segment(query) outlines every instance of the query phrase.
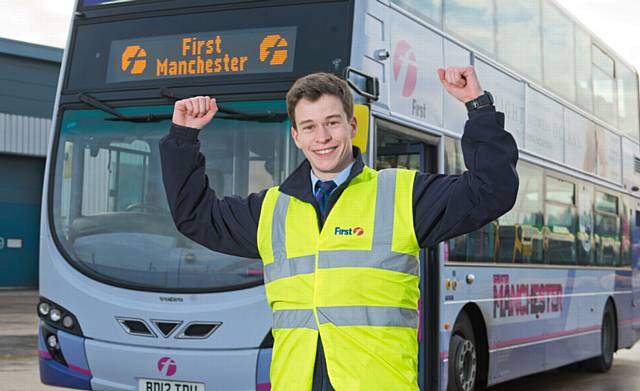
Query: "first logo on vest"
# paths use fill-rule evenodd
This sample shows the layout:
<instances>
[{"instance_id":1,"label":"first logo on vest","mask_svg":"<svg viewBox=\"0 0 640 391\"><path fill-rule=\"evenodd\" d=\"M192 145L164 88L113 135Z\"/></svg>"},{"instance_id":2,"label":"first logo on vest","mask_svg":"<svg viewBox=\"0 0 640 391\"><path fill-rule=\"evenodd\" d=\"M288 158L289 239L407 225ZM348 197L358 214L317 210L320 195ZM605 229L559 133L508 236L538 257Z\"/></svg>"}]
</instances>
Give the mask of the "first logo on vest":
<instances>
[{"instance_id":1,"label":"first logo on vest","mask_svg":"<svg viewBox=\"0 0 640 391\"><path fill-rule=\"evenodd\" d=\"M334 235L349 236L353 235L358 236L362 236L364 233L364 229L361 227L347 228L335 227L334 231Z\"/></svg>"}]
</instances>

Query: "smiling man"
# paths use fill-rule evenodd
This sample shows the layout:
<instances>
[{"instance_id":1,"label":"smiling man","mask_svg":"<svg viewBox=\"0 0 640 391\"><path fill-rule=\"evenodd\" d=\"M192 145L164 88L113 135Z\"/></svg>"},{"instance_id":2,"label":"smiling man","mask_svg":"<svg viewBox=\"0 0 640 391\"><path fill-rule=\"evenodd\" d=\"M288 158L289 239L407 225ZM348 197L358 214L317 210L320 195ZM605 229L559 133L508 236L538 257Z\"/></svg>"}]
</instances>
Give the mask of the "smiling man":
<instances>
[{"instance_id":1,"label":"smiling man","mask_svg":"<svg viewBox=\"0 0 640 391\"><path fill-rule=\"evenodd\" d=\"M214 98L196 97L176 102L170 132L160 143L163 177L171 212L177 227L185 235L211 249L235 255L263 259L267 299L273 311L274 344L271 368L272 390L417 390L419 270L419 248L432 246L443 240L477 229L509 210L515 201L518 185L516 170L517 148L512 136L504 130L504 115L495 111L490 94L482 92L473 67L438 69L440 80L449 93L468 106L469 112L462 143L467 171L461 175L445 176L398 169L377 171L365 165L359 150L351 145L358 128L353 112L353 98L346 82L333 75L321 72L298 79L287 94L287 107L292 126L290 135L307 159L280 185L245 198L229 197L219 200L205 177L205 158L199 151L198 131L211 121L218 110Z\"/></svg>"}]
</instances>

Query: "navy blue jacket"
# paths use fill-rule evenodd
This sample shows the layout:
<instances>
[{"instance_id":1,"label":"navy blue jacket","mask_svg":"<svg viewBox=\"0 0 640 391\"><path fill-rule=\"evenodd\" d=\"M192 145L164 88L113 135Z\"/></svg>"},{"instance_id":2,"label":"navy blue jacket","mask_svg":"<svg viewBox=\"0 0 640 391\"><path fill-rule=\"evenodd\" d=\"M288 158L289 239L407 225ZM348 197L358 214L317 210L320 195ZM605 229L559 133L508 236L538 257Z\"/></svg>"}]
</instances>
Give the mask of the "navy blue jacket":
<instances>
[{"instance_id":1,"label":"navy blue jacket","mask_svg":"<svg viewBox=\"0 0 640 391\"><path fill-rule=\"evenodd\" d=\"M421 247L430 247L443 240L475 230L503 214L514 205L518 188L518 177L515 169L518 153L514 139L504 128L504 115L489 107L472 111L466 124L462 140L462 148L467 171L460 175L447 175L418 173L414 179L413 198L414 229ZM213 250L244 257L259 258L257 246L257 230L261 207L267 190L245 197L226 197L218 199L214 190L209 187L205 169L205 158L199 151L198 130L174 125L160 143L163 179L172 216L179 231L191 239ZM280 191L313 205L316 209L319 227L323 225L328 213L352 178L361 172L364 165L358 149L354 148L356 161L347 180L331 193L324 216L320 212L312 192L309 161L305 160L280 186ZM322 343L319 338L314 371L313 391L333 390L327 372Z\"/></svg>"},{"instance_id":2,"label":"navy blue jacket","mask_svg":"<svg viewBox=\"0 0 640 391\"><path fill-rule=\"evenodd\" d=\"M413 200L414 227L420 247L430 247L443 240L478 229L508 211L514 204L518 188L518 177L515 169L518 153L514 139L504 128L504 115L489 107L470 112L462 139L462 148L467 171L460 175L449 175L418 173L414 179ZM251 194L245 198L235 196L218 199L214 190L209 187L205 169L205 158L199 151L198 130L173 124L168 135L161 140L160 146L163 180L171 213L177 228L182 234L206 247L216 251L249 258L260 258L257 246L257 230L261 206L267 190ZM280 186L280 191L314 205L316 209L320 226L350 180L361 172L364 165L358 149L354 148L356 161L347 180L331 194L324 216L321 216L312 193L309 162L305 160Z\"/></svg>"}]
</instances>

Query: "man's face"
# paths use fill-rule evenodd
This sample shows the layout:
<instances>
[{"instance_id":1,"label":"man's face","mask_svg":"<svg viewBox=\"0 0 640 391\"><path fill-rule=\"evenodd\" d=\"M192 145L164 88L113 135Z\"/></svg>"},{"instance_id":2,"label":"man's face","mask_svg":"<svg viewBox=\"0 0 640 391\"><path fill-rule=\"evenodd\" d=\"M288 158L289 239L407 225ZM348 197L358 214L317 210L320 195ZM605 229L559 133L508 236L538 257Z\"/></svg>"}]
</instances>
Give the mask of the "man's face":
<instances>
[{"instance_id":1,"label":"man's face","mask_svg":"<svg viewBox=\"0 0 640 391\"><path fill-rule=\"evenodd\" d=\"M291 134L297 146L309 161L315 174L322 180L329 180L333 178L353 161L352 138L356 136L357 125L355 117L348 119L339 98L333 95L323 94L315 103L303 98L298 102L294 110L296 119L297 129L291 127Z\"/></svg>"}]
</instances>

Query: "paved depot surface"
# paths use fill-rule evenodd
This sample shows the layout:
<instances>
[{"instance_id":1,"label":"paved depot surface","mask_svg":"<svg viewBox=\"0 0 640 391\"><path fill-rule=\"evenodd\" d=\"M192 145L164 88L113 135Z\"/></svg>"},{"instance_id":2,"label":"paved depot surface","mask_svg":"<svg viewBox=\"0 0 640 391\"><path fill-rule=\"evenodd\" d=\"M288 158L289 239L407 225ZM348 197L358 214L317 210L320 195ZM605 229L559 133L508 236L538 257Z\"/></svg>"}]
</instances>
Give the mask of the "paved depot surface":
<instances>
[{"instance_id":1,"label":"paved depot surface","mask_svg":"<svg viewBox=\"0 0 640 391\"><path fill-rule=\"evenodd\" d=\"M35 312L38 296L36 291L0 291L0 391L30 391L63 390L62 388L45 386L40 383L36 350L37 319ZM570 370L556 370L534 375L493 387L488 391L505 391L509 390L526 391L540 390L549 391L636 391L640 390L640 342L631 350L622 350L616 354L614 365L610 372L603 375Z\"/></svg>"}]
</instances>

